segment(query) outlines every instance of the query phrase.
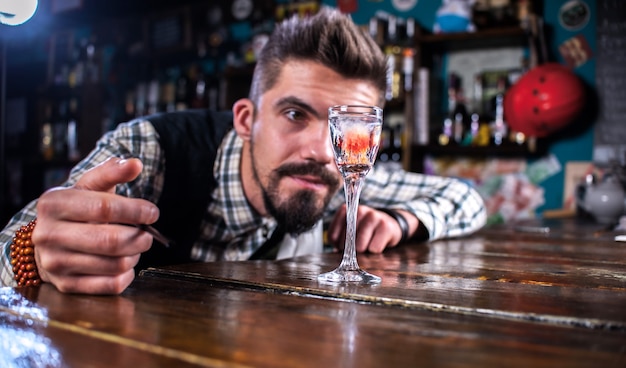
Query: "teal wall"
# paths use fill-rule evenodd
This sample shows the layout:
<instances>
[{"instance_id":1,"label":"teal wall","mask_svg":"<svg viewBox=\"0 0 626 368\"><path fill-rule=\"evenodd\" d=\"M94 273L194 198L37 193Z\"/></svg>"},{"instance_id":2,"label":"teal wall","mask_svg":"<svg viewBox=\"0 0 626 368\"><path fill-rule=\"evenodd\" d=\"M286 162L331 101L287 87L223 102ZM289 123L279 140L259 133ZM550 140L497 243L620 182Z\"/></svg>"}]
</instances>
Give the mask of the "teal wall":
<instances>
[{"instance_id":1,"label":"teal wall","mask_svg":"<svg viewBox=\"0 0 626 368\"><path fill-rule=\"evenodd\" d=\"M538 211L562 208L565 164L569 161L591 161L593 150L593 121L582 122L573 134L566 129L550 138L550 153L556 156L562 167L562 171L550 177L540 184L545 189L545 204ZM559 24L558 16L560 7L570 0L544 0L544 19L548 35L549 49L553 61L564 63L558 51L558 46L566 40L574 36L581 34L586 38L593 53L596 49L595 33L596 29L596 0L583 0L589 7L592 17L584 28L576 31L568 31ZM392 4L392 0L358 0L358 6L357 11L351 15L357 24L367 24L369 18L373 16L378 9L402 17L413 16L424 29L431 30L435 19L435 13L441 4L441 0L419 0L414 8L406 12L397 11ZM592 58L574 70L592 90L595 85L595 60ZM337 6L337 0L323 0L321 3L332 6Z\"/></svg>"},{"instance_id":2,"label":"teal wall","mask_svg":"<svg viewBox=\"0 0 626 368\"><path fill-rule=\"evenodd\" d=\"M559 160L563 167L563 171L547 179L542 185L545 189L546 202L542 209L553 209L562 207L565 165L567 161L591 161L593 154L593 122L582 122L587 124L587 128L580 133L570 137L556 138L549 149ZM544 0L544 17L546 24L550 26L553 33L550 46L554 61L564 63L558 51L558 45L571 37L581 34L585 37L592 51L596 51L596 21L595 17L596 11L596 0L583 0L589 7L592 15L587 25L580 30L573 32L567 30L560 26L558 19L558 14L560 7L569 0ZM573 71L584 80L591 88L595 87L595 59L592 58Z\"/></svg>"}]
</instances>

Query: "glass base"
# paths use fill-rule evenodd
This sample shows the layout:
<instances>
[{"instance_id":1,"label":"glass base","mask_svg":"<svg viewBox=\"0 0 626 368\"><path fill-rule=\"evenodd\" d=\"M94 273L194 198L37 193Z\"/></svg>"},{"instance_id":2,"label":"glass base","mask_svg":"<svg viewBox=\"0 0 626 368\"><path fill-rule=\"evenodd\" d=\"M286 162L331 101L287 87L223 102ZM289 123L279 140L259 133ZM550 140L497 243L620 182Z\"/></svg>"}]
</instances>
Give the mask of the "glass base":
<instances>
[{"instance_id":1,"label":"glass base","mask_svg":"<svg viewBox=\"0 0 626 368\"><path fill-rule=\"evenodd\" d=\"M381 277L371 274L365 271L360 269L354 270L342 270L338 268L332 271L318 275L318 282L337 284L335 283L343 283L347 282L351 283L378 284L382 281Z\"/></svg>"}]
</instances>

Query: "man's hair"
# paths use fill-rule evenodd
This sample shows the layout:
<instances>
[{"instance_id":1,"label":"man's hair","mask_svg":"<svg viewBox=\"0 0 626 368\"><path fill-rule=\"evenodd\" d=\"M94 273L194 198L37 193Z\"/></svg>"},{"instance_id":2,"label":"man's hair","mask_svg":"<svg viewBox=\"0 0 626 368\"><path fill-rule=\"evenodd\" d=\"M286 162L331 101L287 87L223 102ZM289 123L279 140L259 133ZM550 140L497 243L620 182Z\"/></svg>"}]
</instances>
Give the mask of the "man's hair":
<instances>
[{"instance_id":1,"label":"man's hair","mask_svg":"<svg viewBox=\"0 0 626 368\"><path fill-rule=\"evenodd\" d=\"M386 58L382 51L372 38L355 24L350 17L333 8L323 7L314 15L302 18L296 15L277 25L260 54L256 65L249 96L254 103L258 104L260 96L273 87L277 81L284 64L291 60L300 60L317 62L335 71L344 77L350 79L358 79L368 81L380 91L381 99L378 104L383 104L386 84L385 76L386 72Z\"/></svg>"}]
</instances>

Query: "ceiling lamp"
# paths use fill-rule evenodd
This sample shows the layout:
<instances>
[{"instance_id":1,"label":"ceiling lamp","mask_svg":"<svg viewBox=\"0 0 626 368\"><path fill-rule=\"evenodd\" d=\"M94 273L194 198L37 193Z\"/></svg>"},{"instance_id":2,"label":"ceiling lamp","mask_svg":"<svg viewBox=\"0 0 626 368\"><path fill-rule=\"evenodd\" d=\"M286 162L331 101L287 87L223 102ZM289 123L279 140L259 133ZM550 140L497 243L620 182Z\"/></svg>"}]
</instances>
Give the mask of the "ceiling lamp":
<instances>
[{"instance_id":1,"label":"ceiling lamp","mask_svg":"<svg viewBox=\"0 0 626 368\"><path fill-rule=\"evenodd\" d=\"M12 26L16 26L24 23L30 19L34 14L38 5L38 0L0 0L0 23Z\"/></svg>"}]
</instances>

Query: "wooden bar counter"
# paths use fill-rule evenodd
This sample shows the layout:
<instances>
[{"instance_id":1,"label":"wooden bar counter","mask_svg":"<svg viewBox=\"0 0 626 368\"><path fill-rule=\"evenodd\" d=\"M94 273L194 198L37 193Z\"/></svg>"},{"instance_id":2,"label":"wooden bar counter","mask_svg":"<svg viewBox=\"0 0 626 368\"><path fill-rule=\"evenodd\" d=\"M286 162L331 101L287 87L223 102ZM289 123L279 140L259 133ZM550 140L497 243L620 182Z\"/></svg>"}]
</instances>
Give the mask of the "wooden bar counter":
<instances>
[{"instance_id":1,"label":"wooden bar counter","mask_svg":"<svg viewBox=\"0 0 626 368\"><path fill-rule=\"evenodd\" d=\"M62 295L51 284L29 289L1 288L0 298L0 366L17 367L194 367L551 367L626 367L626 243L614 241L613 233L580 230L579 236L560 236L558 232L530 233L510 227L486 229L470 237L402 246L379 255L359 255L359 265L384 279L379 286L318 284L316 276L339 265L340 254L324 254L277 261L198 263L144 270L121 296Z\"/></svg>"}]
</instances>

